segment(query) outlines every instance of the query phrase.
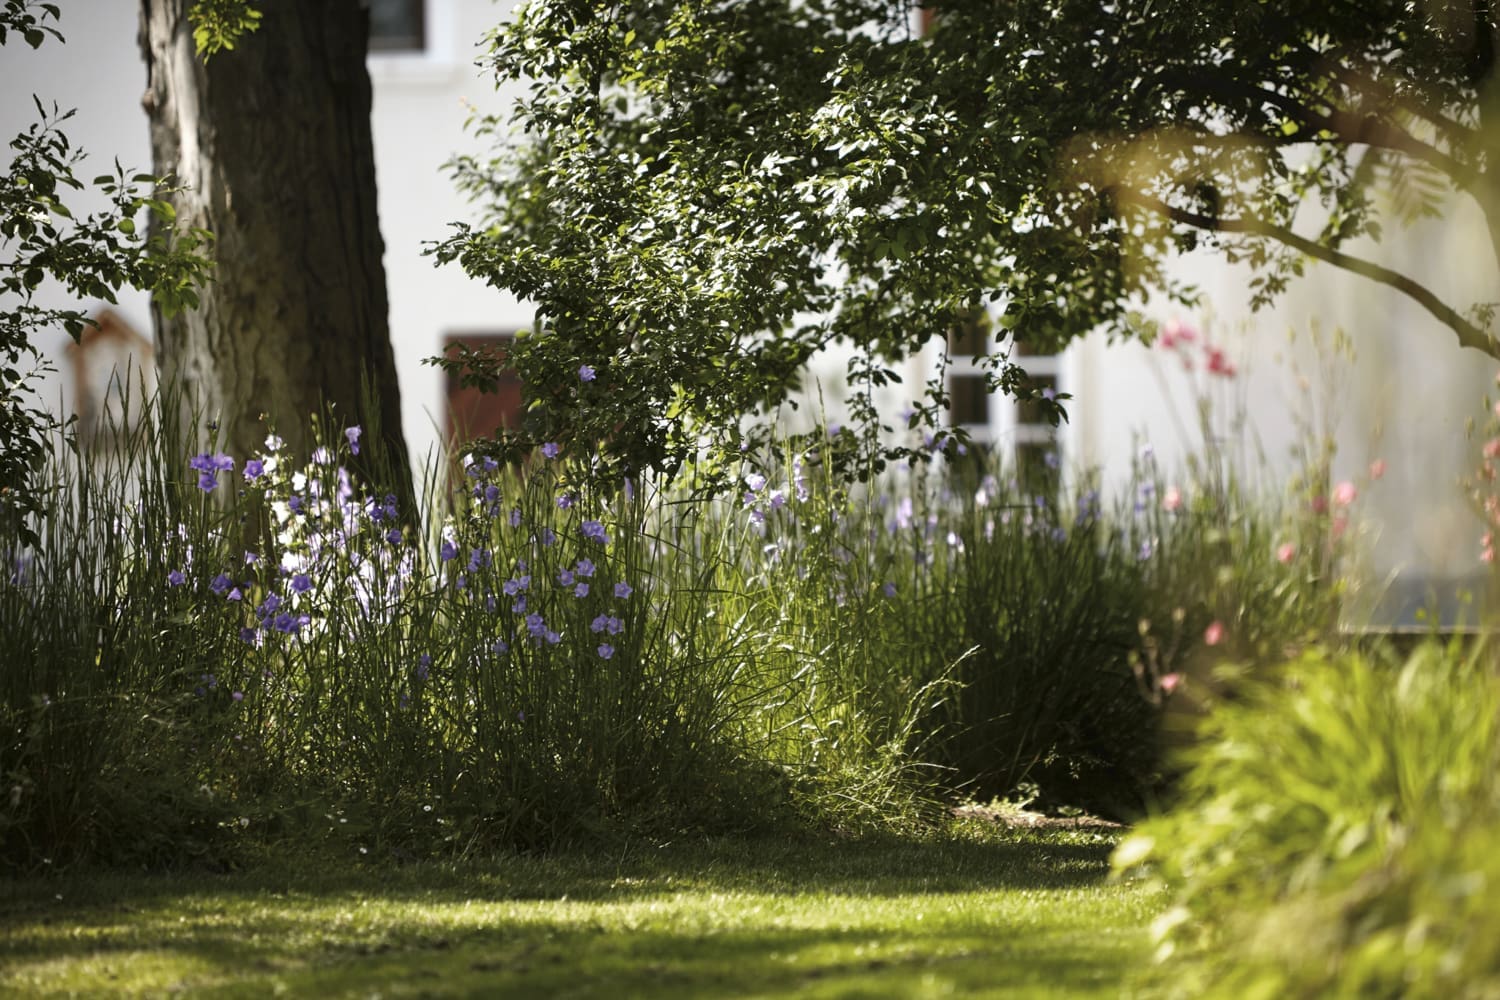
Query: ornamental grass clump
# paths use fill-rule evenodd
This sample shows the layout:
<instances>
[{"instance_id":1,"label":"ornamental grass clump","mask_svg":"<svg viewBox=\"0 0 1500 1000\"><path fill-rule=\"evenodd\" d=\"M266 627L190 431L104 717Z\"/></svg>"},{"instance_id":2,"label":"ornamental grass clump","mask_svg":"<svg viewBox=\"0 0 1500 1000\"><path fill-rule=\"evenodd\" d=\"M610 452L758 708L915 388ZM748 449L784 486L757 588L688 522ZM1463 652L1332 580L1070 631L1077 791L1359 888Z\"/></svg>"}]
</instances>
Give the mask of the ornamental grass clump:
<instances>
[{"instance_id":1,"label":"ornamental grass clump","mask_svg":"<svg viewBox=\"0 0 1500 1000\"><path fill-rule=\"evenodd\" d=\"M1187 500L1112 511L1092 489L1014 481L1000 466L923 468L853 487L844 474L861 456L850 432L801 437L781 453L740 455L732 497L637 481L603 485L597 458L545 442L517 466L475 454L459 468L427 471L428 492L413 505L382 489L379 457L362 452L363 431L322 421L310 456L293 456L273 433L253 455L226 454L209 429L196 441L151 405L141 427L113 433L117 448L52 456L57 502L37 523L40 544L14 550L0 586L0 642L9 668L0 682L0 852L21 867L88 858L150 864L230 861L241 851L287 839L378 858L553 845L630 833L739 829L791 821L850 830L909 826L954 795L1002 796L1035 782L1052 802L1135 811L1158 782L1160 712L1198 684L1182 667L1202 646L1244 642L1269 590L1275 607L1294 610L1318 580L1277 557L1262 512L1242 495L1193 489Z\"/></svg>"},{"instance_id":2,"label":"ornamental grass clump","mask_svg":"<svg viewBox=\"0 0 1500 1000\"><path fill-rule=\"evenodd\" d=\"M854 829L900 825L934 813L941 778L921 716L954 692L951 670L964 651L926 673L913 669L924 636L912 628L898 599L898 555L882 547L874 529L878 497L850 488L834 470L841 457L830 453L853 445L852 438L819 434L811 446L745 458L738 473L743 488L736 500L707 506L699 537L719 539L718 615L741 630L757 676L777 679L777 685L752 701L746 719L756 728L747 735L793 784L795 807L825 824Z\"/></svg>"},{"instance_id":3,"label":"ornamental grass clump","mask_svg":"<svg viewBox=\"0 0 1500 1000\"><path fill-rule=\"evenodd\" d=\"M157 407L145 407L142 426L87 458L56 445L41 473L50 501L32 523L36 544L9 548L0 577L0 780L0 864L60 865L84 855L148 863L206 853L228 815L205 781L205 767L222 749L223 730L212 719L230 690L218 688L218 678L240 673L241 643L215 620L199 615L171 572L211 545L209 523L183 507L187 452L175 423L159 421Z\"/></svg>"},{"instance_id":4,"label":"ornamental grass clump","mask_svg":"<svg viewBox=\"0 0 1500 1000\"><path fill-rule=\"evenodd\" d=\"M1115 811L1133 806L1153 779L1155 709L1140 693L1125 658L1135 644L1142 597L1140 565L1118 529L1103 516L1097 491L1086 487L1071 496L1051 483L1030 489L997 466L972 465L935 483L916 476L880 524L881 544L904 556L897 591L906 619L917 636L915 669L924 677L965 653L954 675L958 689L926 714L921 725L933 734L940 760L966 792L984 798L1007 795L1025 783L1039 783L1058 801L1093 799L1090 804Z\"/></svg>"},{"instance_id":5,"label":"ornamental grass clump","mask_svg":"<svg viewBox=\"0 0 1500 1000\"><path fill-rule=\"evenodd\" d=\"M410 511L348 470L360 448L360 428L325 434L307 462L293 458L273 433L251 457L220 452L211 434L195 448L154 416L102 458L56 454L52 470L69 501L46 512L39 546L18 551L0 590L7 661L0 746L0 831L6 863L27 866L86 858L159 864L232 858L240 845L309 837L378 857L558 844L623 831L746 828L789 816L790 774L808 771L802 745L845 703L822 697L841 686L827 666L762 653L787 646L742 612L747 603L734 536L706 531L712 506L626 485L607 493L589 485L588 458L544 447L522 471L477 456L447 485ZM812 812L825 819L874 783L860 768L892 757L846 743L830 798Z\"/></svg>"},{"instance_id":6,"label":"ornamental grass clump","mask_svg":"<svg viewBox=\"0 0 1500 1000\"><path fill-rule=\"evenodd\" d=\"M850 444L836 435L798 455L748 462L742 475L742 590L763 595L748 610L759 629L804 663L803 675L815 677L827 710L807 714L826 726L807 747L825 755L852 742L886 749L952 794L999 796L1042 778L1058 802L1090 797L1093 804L1117 810L1136 808L1155 775L1156 705L1144 696L1128 662L1144 607L1143 570L1121 531L1104 517L1096 491L1067 499L1055 485L1025 491L992 462L936 470L921 466L867 489L850 488L827 472L826 451Z\"/></svg>"},{"instance_id":7,"label":"ornamental grass clump","mask_svg":"<svg viewBox=\"0 0 1500 1000\"><path fill-rule=\"evenodd\" d=\"M556 448L546 447L523 475L483 456L467 463L459 486L428 504L429 518L400 510L393 496L365 493L341 464L359 437L352 427L336 447L320 446L303 469L288 466L274 437L244 471L237 508L262 513L262 548L241 557L233 546L180 571L199 586L198 599L239 641L239 671L215 680L230 686L258 758L272 760L284 796L333 804L345 812L330 828L368 852L551 846L600 834L622 823L753 825L752 812L734 808L750 759L729 728L739 670L733 633L704 629L702 572L649 535L655 514L626 490L607 497L588 488ZM225 460L209 453L194 460L207 505Z\"/></svg>"}]
</instances>

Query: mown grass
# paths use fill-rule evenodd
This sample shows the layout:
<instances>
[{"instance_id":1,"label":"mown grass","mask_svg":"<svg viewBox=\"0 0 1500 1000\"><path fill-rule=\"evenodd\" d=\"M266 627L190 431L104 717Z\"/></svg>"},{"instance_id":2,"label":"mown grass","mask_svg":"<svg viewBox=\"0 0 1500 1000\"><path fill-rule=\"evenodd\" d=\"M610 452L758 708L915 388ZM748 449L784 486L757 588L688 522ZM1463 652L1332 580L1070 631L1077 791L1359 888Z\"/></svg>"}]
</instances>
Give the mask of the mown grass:
<instances>
[{"instance_id":1,"label":"mown grass","mask_svg":"<svg viewBox=\"0 0 1500 1000\"><path fill-rule=\"evenodd\" d=\"M0 901L0 992L27 995L362 996L863 997L1114 997L1149 948L1145 927L1161 906L1158 889L1106 880L1112 838L1101 833L1008 833L968 829L939 839L793 840L714 839L664 845L632 844L605 851L405 865L316 862L304 856L270 859L250 870L224 875L69 874L10 883Z\"/></svg>"}]
</instances>

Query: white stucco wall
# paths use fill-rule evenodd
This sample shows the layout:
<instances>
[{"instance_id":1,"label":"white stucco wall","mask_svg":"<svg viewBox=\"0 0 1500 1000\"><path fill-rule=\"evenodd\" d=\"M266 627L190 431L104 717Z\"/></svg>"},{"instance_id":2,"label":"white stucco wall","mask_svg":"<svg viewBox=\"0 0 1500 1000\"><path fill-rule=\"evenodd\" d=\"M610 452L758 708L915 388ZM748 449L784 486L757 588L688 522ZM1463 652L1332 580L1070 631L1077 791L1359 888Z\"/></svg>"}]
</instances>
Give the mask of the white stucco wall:
<instances>
[{"instance_id":1,"label":"white stucco wall","mask_svg":"<svg viewBox=\"0 0 1500 1000\"><path fill-rule=\"evenodd\" d=\"M1134 441L1150 442L1166 466L1180 465L1198 444L1193 407L1194 387L1208 385L1215 394L1217 414L1227 418L1240 402L1248 412L1246 448L1251 470L1264 470L1268 489L1283 489L1299 466L1294 450L1311 433L1331 431L1337 447L1332 477L1354 481L1362 491L1356 508L1365 528L1367 592L1386 587L1395 573L1404 577L1395 590L1454 580L1473 587L1483 568L1478 558L1483 527L1458 485L1477 462L1479 442L1465 434L1469 421L1485 419L1484 398L1500 365L1480 352L1458 348L1454 334L1408 296L1340 269L1315 262L1275 305L1252 314L1248 309L1248 270L1201 253L1181 260L1176 271L1203 289L1206 309L1194 316L1165 306L1154 313L1161 320L1176 316L1193 323L1230 351L1241 372L1234 380L1206 380L1200 371L1190 375L1162 351L1133 344L1108 346L1095 337L1070 350L1066 366L1078 401L1066 439L1072 457L1104 470L1106 482L1127 478ZM1442 221L1428 220L1407 229L1389 224L1383 244L1354 246L1350 251L1411 275L1452 304L1490 300L1500 275L1481 215L1472 204L1457 200ZM1378 482L1369 481L1370 464L1383 459L1386 473ZM1330 346L1339 333L1347 336L1349 353Z\"/></svg>"},{"instance_id":2,"label":"white stucco wall","mask_svg":"<svg viewBox=\"0 0 1500 1000\"><path fill-rule=\"evenodd\" d=\"M468 278L456 264L440 268L422 253L424 244L447 236L450 222L471 219L475 213L456 191L442 165L459 152L482 152L485 148L465 133L464 124L472 110L504 114L514 93L499 93L476 65L482 36L509 13L509 1L427 0L429 50L421 55L374 55L369 62L374 93L373 125L382 234L384 238L392 340L401 383L405 435L418 462L440 446L447 418L443 371L421 362L440 353L445 335L511 332L529 325L532 312L514 298Z\"/></svg>"}]
</instances>

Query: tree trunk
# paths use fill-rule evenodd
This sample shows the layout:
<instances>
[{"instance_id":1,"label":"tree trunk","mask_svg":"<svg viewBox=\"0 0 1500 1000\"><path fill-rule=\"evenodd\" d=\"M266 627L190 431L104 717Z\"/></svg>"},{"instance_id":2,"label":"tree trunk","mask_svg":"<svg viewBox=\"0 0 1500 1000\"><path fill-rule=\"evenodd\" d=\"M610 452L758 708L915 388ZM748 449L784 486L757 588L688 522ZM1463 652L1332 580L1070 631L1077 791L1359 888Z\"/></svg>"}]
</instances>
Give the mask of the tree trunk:
<instances>
[{"instance_id":1,"label":"tree trunk","mask_svg":"<svg viewBox=\"0 0 1500 1000\"><path fill-rule=\"evenodd\" d=\"M337 422L364 426L365 470L382 448L400 494L410 496L410 471L401 430L399 391L389 333L370 118L372 95L366 64L368 25L360 0L262 0L263 27L206 62L196 55L186 0L142 0L140 42L149 71L145 105L150 116L155 170L184 187L173 196L179 223L211 230L216 269L198 308L173 317L155 314L161 374L182 386L207 419L218 419L220 447L242 460L259 451L270 427L301 457L310 451L309 417L331 405Z\"/></svg>"}]
</instances>

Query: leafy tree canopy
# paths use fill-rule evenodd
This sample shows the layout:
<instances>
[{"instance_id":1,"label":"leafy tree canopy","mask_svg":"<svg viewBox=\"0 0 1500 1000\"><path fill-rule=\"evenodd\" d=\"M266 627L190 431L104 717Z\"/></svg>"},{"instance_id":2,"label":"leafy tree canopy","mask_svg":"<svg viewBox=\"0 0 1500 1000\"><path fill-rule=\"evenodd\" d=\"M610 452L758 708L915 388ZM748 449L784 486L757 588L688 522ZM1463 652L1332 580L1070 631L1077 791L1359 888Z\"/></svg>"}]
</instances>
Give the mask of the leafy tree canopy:
<instances>
[{"instance_id":1,"label":"leafy tree canopy","mask_svg":"<svg viewBox=\"0 0 1500 1000\"><path fill-rule=\"evenodd\" d=\"M811 354L837 340L861 349L850 373L866 388L894 378L888 366L985 309L1028 346L1050 351L1095 328L1145 334L1131 314L1153 291L1193 302L1163 267L1170 253L1205 244L1255 266L1254 303L1268 302L1314 257L1402 289L1452 328L1461 343L1497 355L1489 304L1446 304L1415 280L1352 254L1351 240L1381 234L1376 191L1395 191L1402 220L1437 212L1442 198L1455 190L1491 210L1495 41L1498 27L1487 1L1342 0L1315 5L1281 0L952 0L924 13L884 0L530 0L487 40L496 80L527 88L510 118L476 117L474 130L495 140L494 155L455 160L457 182L483 209L481 225L459 225L436 255L537 304L536 326L506 357L531 388L530 439L610 440L625 463L675 469L710 438L737 441L741 415L783 399ZM1033 391L1001 344L990 361L994 388L1025 396ZM500 361L462 354L446 360L483 384ZM941 385L932 386L925 415L940 413Z\"/></svg>"}]
</instances>

